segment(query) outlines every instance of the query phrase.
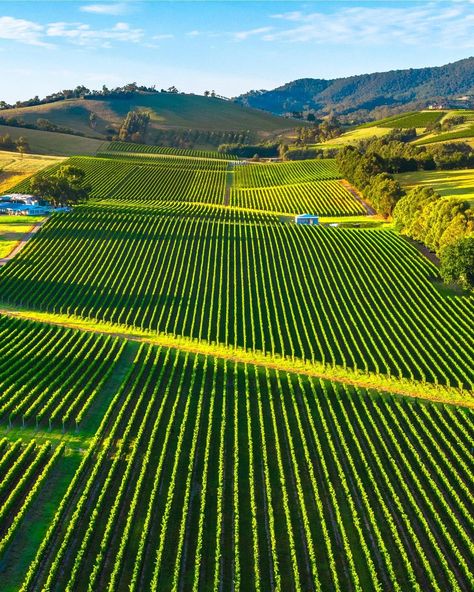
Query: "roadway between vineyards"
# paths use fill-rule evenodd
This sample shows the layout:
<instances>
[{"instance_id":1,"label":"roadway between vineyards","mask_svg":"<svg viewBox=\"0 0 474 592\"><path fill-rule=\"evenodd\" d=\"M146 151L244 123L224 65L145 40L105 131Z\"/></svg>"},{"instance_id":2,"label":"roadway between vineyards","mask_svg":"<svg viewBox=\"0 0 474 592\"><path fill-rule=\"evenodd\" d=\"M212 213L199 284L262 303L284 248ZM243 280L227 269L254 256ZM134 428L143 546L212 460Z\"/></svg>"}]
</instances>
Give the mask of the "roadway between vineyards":
<instances>
[{"instance_id":1,"label":"roadway between vineyards","mask_svg":"<svg viewBox=\"0 0 474 592\"><path fill-rule=\"evenodd\" d=\"M163 334L151 334L132 328L125 328L103 323L99 324L87 319L11 308L6 305L0 305L0 315L4 315L47 324L106 335L137 342L141 342L174 349L194 354L207 355L235 363L250 364L261 367L265 367L284 372L291 372L368 389L372 389L397 395L474 408L474 396L472 392L429 384L413 383L379 375L363 375L347 369L325 367L321 364L306 364L301 360L277 359L261 353L236 349L223 345L210 344L204 341L198 342L186 338Z\"/></svg>"}]
</instances>

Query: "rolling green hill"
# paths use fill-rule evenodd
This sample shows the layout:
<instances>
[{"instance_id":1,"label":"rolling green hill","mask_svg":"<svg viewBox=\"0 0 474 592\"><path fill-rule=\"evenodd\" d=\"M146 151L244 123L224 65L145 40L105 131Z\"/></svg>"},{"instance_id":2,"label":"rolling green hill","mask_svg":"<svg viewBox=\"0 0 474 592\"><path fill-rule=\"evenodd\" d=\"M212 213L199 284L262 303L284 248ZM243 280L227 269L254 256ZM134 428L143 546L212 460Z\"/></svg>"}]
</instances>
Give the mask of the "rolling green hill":
<instances>
[{"instance_id":1,"label":"rolling green hill","mask_svg":"<svg viewBox=\"0 0 474 592\"><path fill-rule=\"evenodd\" d=\"M35 154L64 156L79 155L94 155L104 144L103 140L84 137L68 134L0 125L0 135L9 134L14 140L22 136L26 137L30 147L30 151Z\"/></svg>"},{"instance_id":2,"label":"rolling green hill","mask_svg":"<svg viewBox=\"0 0 474 592\"><path fill-rule=\"evenodd\" d=\"M342 135L320 144L315 144L314 147L321 148L338 148L371 138L385 136L395 129L406 129L415 128L417 132L417 138L412 142L418 145L452 141L461 141L474 142L474 111L466 110L423 110L421 111L411 111L364 124L350 128ZM455 117L462 117L463 121L454 125L448 130L433 130L431 126L435 124L444 125L446 121Z\"/></svg>"},{"instance_id":3,"label":"rolling green hill","mask_svg":"<svg viewBox=\"0 0 474 592\"><path fill-rule=\"evenodd\" d=\"M23 119L27 123L36 123L38 119L46 119L55 125L68 128L91 137L102 138L116 132L129 110L147 110L152 117L147 139L149 143L154 143L154 131L166 129L190 129L216 131L250 131L259 139L293 129L297 122L221 99L187 94L159 93L150 93L140 92L126 98L108 97L101 99L71 99L40 105L11 109L1 112L4 118L11 117ZM93 112L96 117L96 123L93 130L88 120Z\"/></svg>"}]
</instances>

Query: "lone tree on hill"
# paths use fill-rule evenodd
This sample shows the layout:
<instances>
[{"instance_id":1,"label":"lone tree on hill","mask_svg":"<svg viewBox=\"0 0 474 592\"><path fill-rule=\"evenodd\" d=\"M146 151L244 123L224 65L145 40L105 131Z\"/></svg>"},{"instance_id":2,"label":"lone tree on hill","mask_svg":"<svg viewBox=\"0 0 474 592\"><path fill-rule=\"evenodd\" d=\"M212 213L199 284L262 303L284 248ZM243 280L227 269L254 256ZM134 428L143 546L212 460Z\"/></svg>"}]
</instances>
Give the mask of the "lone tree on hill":
<instances>
[{"instance_id":1,"label":"lone tree on hill","mask_svg":"<svg viewBox=\"0 0 474 592\"><path fill-rule=\"evenodd\" d=\"M22 136L15 141L16 148L19 153L20 153L22 158L23 158L24 154L25 153L29 152L30 149L28 141L26 137Z\"/></svg>"},{"instance_id":2,"label":"lone tree on hill","mask_svg":"<svg viewBox=\"0 0 474 592\"><path fill-rule=\"evenodd\" d=\"M118 139L121 141L130 141L138 143L144 143L149 121L150 123L150 114L145 111L129 111L120 128L118 135Z\"/></svg>"},{"instance_id":3,"label":"lone tree on hill","mask_svg":"<svg viewBox=\"0 0 474 592\"><path fill-rule=\"evenodd\" d=\"M97 115L93 112L91 112L89 116L89 124L92 129L95 129L97 125Z\"/></svg>"},{"instance_id":4,"label":"lone tree on hill","mask_svg":"<svg viewBox=\"0 0 474 592\"><path fill-rule=\"evenodd\" d=\"M90 186L85 184L85 171L77 167L70 165L66 165L61 167L56 173L48 177L40 173L33 178L30 184L30 189L31 193L49 202L56 207L61 206L74 205L88 199L91 190Z\"/></svg>"}]
</instances>

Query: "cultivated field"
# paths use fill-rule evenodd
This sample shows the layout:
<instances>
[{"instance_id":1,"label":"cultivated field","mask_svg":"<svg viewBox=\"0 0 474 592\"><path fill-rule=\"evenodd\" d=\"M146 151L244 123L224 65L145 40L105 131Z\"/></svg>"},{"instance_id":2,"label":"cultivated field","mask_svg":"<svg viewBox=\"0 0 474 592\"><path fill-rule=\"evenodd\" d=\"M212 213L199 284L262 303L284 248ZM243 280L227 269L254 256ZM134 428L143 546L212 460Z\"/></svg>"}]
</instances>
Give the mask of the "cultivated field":
<instances>
[{"instance_id":1,"label":"cultivated field","mask_svg":"<svg viewBox=\"0 0 474 592\"><path fill-rule=\"evenodd\" d=\"M138 154L141 156L156 156L166 155L184 157L209 158L223 160L236 160L237 156L222 154L215 151L211 151L190 149L180 149L168 147L151 146L140 144L136 144L124 142L111 142L103 147L98 156L108 156L117 154L121 156L129 154Z\"/></svg>"},{"instance_id":2,"label":"cultivated field","mask_svg":"<svg viewBox=\"0 0 474 592\"><path fill-rule=\"evenodd\" d=\"M0 573L2 592L47 590L170 591L327 591L468 592L474 585L472 470L474 351L473 298L438 290L438 270L395 232L386 228L305 227L289 223L282 214L310 210L364 223L363 207L341 184L334 160L238 165L197 153L141 154L127 149L101 158L75 157L68 161L84 169L94 198L67 214L54 215L22 252L0 270L0 353ZM25 180L15 189L28 190Z\"/></svg>"},{"instance_id":3,"label":"cultivated field","mask_svg":"<svg viewBox=\"0 0 474 592\"><path fill-rule=\"evenodd\" d=\"M236 213L230 220L225 210L200 206L176 210L167 203L141 207L124 201L77 208L73 214L55 217L1 274L2 300L56 313L72 313L89 318L248 348L265 352L417 379L472 387L474 374L471 352L474 345L474 331L467 319L472 313L473 299L445 299L429 279L438 271L403 240L390 231L328 228L304 228L282 223L272 217L256 219L249 213Z\"/></svg>"},{"instance_id":4,"label":"cultivated field","mask_svg":"<svg viewBox=\"0 0 474 592\"><path fill-rule=\"evenodd\" d=\"M395 115L369 124L365 124L366 127L375 126L383 128L392 128L407 129L411 128L422 129L426 128L430 124L436 123L441 120L446 113L446 111L432 110L428 111L423 111L404 113L399 115ZM359 129L363 128L365 126L360 126Z\"/></svg>"},{"instance_id":5,"label":"cultivated field","mask_svg":"<svg viewBox=\"0 0 474 592\"><path fill-rule=\"evenodd\" d=\"M416 185L431 187L443 197L458 198L465 200L472 200L474 204L474 169L462 169L464 170L432 171L421 171L410 173L397 174L397 178L402 185L410 188Z\"/></svg>"},{"instance_id":6,"label":"cultivated field","mask_svg":"<svg viewBox=\"0 0 474 592\"><path fill-rule=\"evenodd\" d=\"M468 468L469 441L464 431L468 418L464 413L431 405L402 404L397 400L296 375L221 362L216 359L142 346L126 379L122 383L45 536L24 582L24 589L50 588L128 590L219 589L353 589L374 590L389 582L394 589L405 590L417 582L421 589L445 590L453 582L466 589L473 580L469 567L472 477Z\"/></svg>"}]
</instances>

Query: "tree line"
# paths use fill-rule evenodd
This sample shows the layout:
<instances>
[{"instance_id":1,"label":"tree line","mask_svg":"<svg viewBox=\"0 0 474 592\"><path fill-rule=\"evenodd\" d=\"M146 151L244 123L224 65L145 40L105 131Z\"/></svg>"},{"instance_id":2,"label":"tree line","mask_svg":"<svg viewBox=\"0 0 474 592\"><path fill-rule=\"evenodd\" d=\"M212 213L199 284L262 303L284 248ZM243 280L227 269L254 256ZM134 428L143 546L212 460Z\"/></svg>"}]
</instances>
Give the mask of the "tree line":
<instances>
[{"instance_id":1,"label":"tree line","mask_svg":"<svg viewBox=\"0 0 474 592\"><path fill-rule=\"evenodd\" d=\"M89 99L110 97L119 98L129 98L133 95L139 92L157 93L160 92L178 92L178 90L172 87L158 91L154 85L149 87L137 84L135 81L127 84L110 89L104 84L100 90L92 90L84 85L79 85L72 89L66 89L52 93L41 98L37 95L34 97L24 101L17 101L13 104L9 104L5 101L0 101L0 110L5 110L17 108L34 106L44 104L70 99Z\"/></svg>"},{"instance_id":2,"label":"tree line","mask_svg":"<svg viewBox=\"0 0 474 592\"><path fill-rule=\"evenodd\" d=\"M296 135L295 145L302 146L309 144L321 143L339 136L344 132L344 128L338 119L333 117L323 120L313 118L314 122L311 127L300 127L295 129Z\"/></svg>"},{"instance_id":3,"label":"tree line","mask_svg":"<svg viewBox=\"0 0 474 592\"><path fill-rule=\"evenodd\" d=\"M79 136L85 136L85 134L79 131L69 128L57 125L44 118L39 118L34 122L26 122L23 118L15 117L4 117L0 116L0 125L44 131L50 131L58 133L62 133Z\"/></svg>"},{"instance_id":4,"label":"tree line","mask_svg":"<svg viewBox=\"0 0 474 592\"><path fill-rule=\"evenodd\" d=\"M22 155L30 151L29 143L26 137L22 136L15 140L14 141L8 133L4 135L0 135L0 150L9 151L18 151Z\"/></svg>"},{"instance_id":5,"label":"tree line","mask_svg":"<svg viewBox=\"0 0 474 592\"><path fill-rule=\"evenodd\" d=\"M406 191L394 177L393 173L422 170L474 168L474 150L466 143L452 143L426 147L403 143L389 136L382 138L363 141L356 146L347 146L338 152L337 161L342 175L362 191L363 195L379 213L386 217L391 215L398 228L402 233L422 243L441 258L441 276L448 281L457 281L463 288L474 288L474 213L469 200L442 197L431 188L418 186Z\"/></svg>"}]
</instances>

